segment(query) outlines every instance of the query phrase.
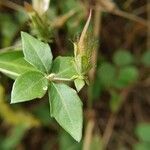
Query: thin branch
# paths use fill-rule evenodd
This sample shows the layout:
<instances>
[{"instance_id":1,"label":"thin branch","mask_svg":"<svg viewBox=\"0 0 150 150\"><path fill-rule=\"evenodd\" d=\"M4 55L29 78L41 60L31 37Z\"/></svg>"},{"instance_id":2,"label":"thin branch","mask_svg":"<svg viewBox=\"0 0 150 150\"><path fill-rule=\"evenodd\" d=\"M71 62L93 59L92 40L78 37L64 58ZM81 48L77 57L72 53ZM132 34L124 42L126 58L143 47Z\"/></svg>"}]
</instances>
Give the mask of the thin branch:
<instances>
[{"instance_id":1,"label":"thin branch","mask_svg":"<svg viewBox=\"0 0 150 150\"><path fill-rule=\"evenodd\" d=\"M92 119L90 120L89 120L86 128L84 140L83 146L83 150L90 150L90 146L92 138L92 134L94 127L95 123L93 119Z\"/></svg>"},{"instance_id":2,"label":"thin branch","mask_svg":"<svg viewBox=\"0 0 150 150\"><path fill-rule=\"evenodd\" d=\"M103 145L104 149L107 149L107 146L110 140L111 136L112 135L114 126L116 121L117 115L121 108L121 107L126 99L128 94L132 87L129 87L125 89L121 92L121 96L123 99L119 108L117 111L118 112L112 113L111 112L110 118L109 116L108 122L105 129L102 140L103 140Z\"/></svg>"},{"instance_id":3,"label":"thin branch","mask_svg":"<svg viewBox=\"0 0 150 150\"><path fill-rule=\"evenodd\" d=\"M147 34L147 50L150 50L150 5L149 0L147 0L147 18L148 24L148 28L147 31L148 29Z\"/></svg>"},{"instance_id":4,"label":"thin branch","mask_svg":"<svg viewBox=\"0 0 150 150\"><path fill-rule=\"evenodd\" d=\"M17 11L24 11L24 8L21 6L11 1L7 0L1 0L0 3L0 5L2 5L6 7L10 8Z\"/></svg>"},{"instance_id":5,"label":"thin branch","mask_svg":"<svg viewBox=\"0 0 150 150\"><path fill-rule=\"evenodd\" d=\"M146 8L150 5L150 3L147 4L133 10L133 13L137 15L139 15L146 12Z\"/></svg>"},{"instance_id":6,"label":"thin branch","mask_svg":"<svg viewBox=\"0 0 150 150\"><path fill-rule=\"evenodd\" d=\"M105 12L119 16L133 21L140 23L140 24L145 26L148 27L148 21L134 14L129 13L125 11L120 10L115 4L116 3L110 3L109 1L108 5L109 3L109 8L104 2L106 1L101 1L104 3L99 3L99 5L95 7L91 7L94 9L97 9L97 7L100 7L103 12Z\"/></svg>"},{"instance_id":7,"label":"thin branch","mask_svg":"<svg viewBox=\"0 0 150 150\"><path fill-rule=\"evenodd\" d=\"M61 16L58 17L51 22L49 23L51 27L58 28L62 27L68 20L70 18L78 12L78 10L76 9L72 9L74 10L71 10L65 14Z\"/></svg>"},{"instance_id":8,"label":"thin branch","mask_svg":"<svg viewBox=\"0 0 150 150\"><path fill-rule=\"evenodd\" d=\"M132 20L136 22L140 23L140 24L148 27L148 21L147 21L144 19L133 14L123 11L118 9L119 10L115 10L111 13L117 15L121 17L123 17L127 19Z\"/></svg>"},{"instance_id":9,"label":"thin branch","mask_svg":"<svg viewBox=\"0 0 150 150\"><path fill-rule=\"evenodd\" d=\"M112 134L116 119L116 115L112 113L107 123L107 125L102 139L103 143L103 147L105 150L109 142L110 138Z\"/></svg>"},{"instance_id":10,"label":"thin branch","mask_svg":"<svg viewBox=\"0 0 150 150\"><path fill-rule=\"evenodd\" d=\"M95 9L94 22L94 30L93 28L94 32L93 30L94 34L93 32L95 39L99 39L99 35L101 28L101 22L102 16L102 12L100 8L101 7L97 7L97 9ZM95 66L96 66L98 54L98 47L99 49L98 45L95 50L93 52L91 62L92 60L92 65ZM90 81L93 81L95 77L96 67L93 67L89 72L89 77Z\"/></svg>"},{"instance_id":11,"label":"thin branch","mask_svg":"<svg viewBox=\"0 0 150 150\"><path fill-rule=\"evenodd\" d=\"M124 4L124 8L129 8L127 7L131 6L131 4L132 4L134 0L126 0L126 2Z\"/></svg>"}]
</instances>

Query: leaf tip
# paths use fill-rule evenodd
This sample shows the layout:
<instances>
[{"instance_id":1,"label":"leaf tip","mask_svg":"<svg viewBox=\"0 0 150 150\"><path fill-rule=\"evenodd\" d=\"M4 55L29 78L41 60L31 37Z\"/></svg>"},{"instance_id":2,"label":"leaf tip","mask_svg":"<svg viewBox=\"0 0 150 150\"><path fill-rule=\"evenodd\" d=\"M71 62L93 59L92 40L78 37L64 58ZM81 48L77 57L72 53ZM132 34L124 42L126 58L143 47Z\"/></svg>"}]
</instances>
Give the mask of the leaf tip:
<instances>
[{"instance_id":1,"label":"leaf tip","mask_svg":"<svg viewBox=\"0 0 150 150\"><path fill-rule=\"evenodd\" d=\"M23 31L21 31L21 39L23 39L30 36L29 34Z\"/></svg>"},{"instance_id":2,"label":"leaf tip","mask_svg":"<svg viewBox=\"0 0 150 150\"><path fill-rule=\"evenodd\" d=\"M78 137L75 139L78 143L81 141L82 135Z\"/></svg>"},{"instance_id":3,"label":"leaf tip","mask_svg":"<svg viewBox=\"0 0 150 150\"><path fill-rule=\"evenodd\" d=\"M27 32L21 31L21 37L25 35L26 33Z\"/></svg>"}]
</instances>

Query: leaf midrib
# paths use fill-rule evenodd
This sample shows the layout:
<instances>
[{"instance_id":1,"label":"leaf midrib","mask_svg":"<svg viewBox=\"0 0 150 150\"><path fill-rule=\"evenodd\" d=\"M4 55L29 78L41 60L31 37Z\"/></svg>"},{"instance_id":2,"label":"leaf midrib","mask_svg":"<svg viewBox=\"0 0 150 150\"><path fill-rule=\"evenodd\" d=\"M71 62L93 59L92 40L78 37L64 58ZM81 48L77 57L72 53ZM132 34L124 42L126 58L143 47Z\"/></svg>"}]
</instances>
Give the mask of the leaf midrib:
<instances>
[{"instance_id":1,"label":"leaf midrib","mask_svg":"<svg viewBox=\"0 0 150 150\"><path fill-rule=\"evenodd\" d=\"M71 123L72 128L74 128L72 120L67 108L66 103L65 105L65 100L63 99L63 95L62 95L54 84L55 83L52 83L58 94L62 100L62 103L68 115L69 119ZM64 103L63 104L63 102L64 102Z\"/></svg>"},{"instance_id":2,"label":"leaf midrib","mask_svg":"<svg viewBox=\"0 0 150 150\"><path fill-rule=\"evenodd\" d=\"M42 58L41 60L40 57L38 54L31 41L27 39L30 44L33 48L38 57L37 57L40 61L46 72L47 74L48 72L47 68L43 62ZM33 65L34 65L34 64L33 63Z\"/></svg>"}]
</instances>

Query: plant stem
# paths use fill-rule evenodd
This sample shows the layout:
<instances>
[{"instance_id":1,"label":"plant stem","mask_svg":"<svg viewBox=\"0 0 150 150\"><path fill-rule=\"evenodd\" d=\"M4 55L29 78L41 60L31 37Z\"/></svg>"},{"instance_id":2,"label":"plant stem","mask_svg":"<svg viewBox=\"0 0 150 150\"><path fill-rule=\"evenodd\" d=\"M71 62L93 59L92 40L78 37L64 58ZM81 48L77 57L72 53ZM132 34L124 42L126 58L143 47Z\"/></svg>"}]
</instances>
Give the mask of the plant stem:
<instances>
[{"instance_id":1,"label":"plant stem","mask_svg":"<svg viewBox=\"0 0 150 150\"><path fill-rule=\"evenodd\" d=\"M72 79L64 78L60 78L54 77L53 80L56 81L68 81L69 82L74 80Z\"/></svg>"},{"instance_id":2,"label":"plant stem","mask_svg":"<svg viewBox=\"0 0 150 150\"><path fill-rule=\"evenodd\" d=\"M99 34L101 27L101 9L100 7L96 7L95 11L94 20L94 30L93 28L94 32L93 30L94 34L93 32L95 38L97 39L99 38ZM96 67L95 67L97 63L98 51L98 45L95 50L93 52L91 62L92 63L94 67L90 70L89 75L89 79L91 83L92 87L95 79ZM91 92L92 88L90 87L89 86L89 90L88 94L89 92L88 99L88 107L91 108L92 106L92 101L93 97L92 94L92 90Z\"/></svg>"},{"instance_id":3,"label":"plant stem","mask_svg":"<svg viewBox=\"0 0 150 150\"><path fill-rule=\"evenodd\" d=\"M1 0L0 3L0 5L2 5L17 11L21 11L25 12L23 7L22 6L15 3L11 1L7 0Z\"/></svg>"},{"instance_id":4,"label":"plant stem","mask_svg":"<svg viewBox=\"0 0 150 150\"><path fill-rule=\"evenodd\" d=\"M147 17L148 27L147 31L148 29L147 34L147 50L149 50L150 48L150 7L149 0L147 0Z\"/></svg>"},{"instance_id":5,"label":"plant stem","mask_svg":"<svg viewBox=\"0 0 150 150\"><path fill-rule=\"evenodd\" d=\"M103 145L103 149L105 150L111 137L115 123L116 119L116 115L113 113L112 113L109 118L107 124L106 128L104 132L103 139L102 137Z\"/></svg>"},{"instance_id":6,"label":"plant stem","mask_svg":"<svg viewBox=\"0 0 150 150\"><path fill-rule=\"evenodd\" d=\"M87 120L87 125L86 127L84 140L83 145L83 150L90 150L90 146L92 138L93 131L94 129L95 121L93 117ZM95 78L95 76L96 68L94 67L90 70L89 74L89 78L92 86L90 87L89 85L88 92L88 103L87 105L88 109L87 107L88 110L86 111L90 112L92 108L92 103L93 99L92 88ZM95 9L94 22L94 36L97 40L99 37L99 33L101 26L100 27L101 23L101 11L100 7L97 7L97 9ZM97 62L98 48L97 46L96 48L92 55L92 60L91 58L93 66L96 66ZM97 2L98 4L98 1Z\"/></svg>"},{"instance_id":7,"label":"plant stem","mask_svg":"<svg viewBox=\"0 0 150 150\"><path fill-rule=\"evenodd\" d=\"M95 121L91 119L91 120L88 121L85 133L84 141L83 146L83 150L90 150L90 146L92 137L92 133L94 128Z\"/></svg>"},{"instance_id":8,"label":"plant stem","mask_svg":"<svg viewBox=\"0 0 150 150\"><path fill-rule=\"evenodd\" d=\"M71 79L67 78L55 77L57 76L53 73L52 73L47 76L45 77L50 81L56 81L67 82L65 81L69 82L74 80L74 78L69 78Z\"/></svg>"}]
</instances>

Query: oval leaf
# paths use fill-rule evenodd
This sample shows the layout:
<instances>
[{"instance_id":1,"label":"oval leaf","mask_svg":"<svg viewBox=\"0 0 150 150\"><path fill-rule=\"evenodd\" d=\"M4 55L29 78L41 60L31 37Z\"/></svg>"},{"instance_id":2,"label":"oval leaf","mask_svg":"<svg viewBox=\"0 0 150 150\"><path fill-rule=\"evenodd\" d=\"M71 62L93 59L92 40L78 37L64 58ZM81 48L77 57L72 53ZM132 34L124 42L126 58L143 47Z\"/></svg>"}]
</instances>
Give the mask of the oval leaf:
<instances>
[{"instance_id":1,"label":"oval leaf","mask_svg":"<svg viewBox=\"0 0 150 150\"><path fill-rule=\"evenodd\" d=\"M29 72L27 72L18 77L14 83L12 90L11 97L11 103L15 103L27 101L37 98L39 98L43 97L47 90L48 81L47 80L43 74L39 72L33 71Z\"/></svg>"},{"instance_id":2,"label":"oval leaf","mask_svg":"<svg viewBox=\"0 0 150 150\"><path fill-rule=\"evenodd\" d=\"M22 38L23 52L26 60L33 65L38 69L43 72L48 73L49 73L50 69L51 69L52 57L51 49L50 49L49 45L44 43L40 41L28 34L24 32L22 32L21 35Z\"/></svg>"},{"instance_id":3,"label":"oval leaf","mask_svg":"<svg viewBox=\"0 0 150 150\"><path fill-rule=\"evenodd\" d=\"M113 59L114 63L119 66L123 66L127 65L132 64L132 63L134 60L134 59L132 55L129 51L125 50L119 50L114 54Z\"/></svg>"},{"instance_id":4,"label":"oval leaf","mask_svg":"<svg viewBox=\"0 0 150 150\"><path fill-rule=\"evenodd\" d=\"M52 73L54 73L58 76L56 77L67 78L71 78L75 75L77 75L77 72L75 68L74 59L73 57L62 57L60 56L56 58L53 63L52 69Z\"/></svg>"},{"instance_id":5,"label":"oval leaf","mask_svg":"<svg viewBox=\"0 0 150 150\"><path fill-rule=\"evenodd\" d=\"M35 70L36 70L33 66L26 61L24 60L22 51L7 51L9 52L4 52L0 53L0 72L4 73L5 74L13 79L14 79L19 76L19 75L24 73L28 71Z\"/></svg>"},{"instance_id":6,"label":"oval leaf","mask_svg":"<svg viewBox=\"0 0 150 150\"><path fill-rule=\"evenodd\" d=\"M81 140L82 132L82 126L83 120L82 115L83 117L82 110L82 104L75 90L71 88L64 84L58 83L60 84L51 83L49 89L49 97L51 116L55 118L60 125L72 136L75 140L79 142Z\"/></svg>"}]
</instances>

